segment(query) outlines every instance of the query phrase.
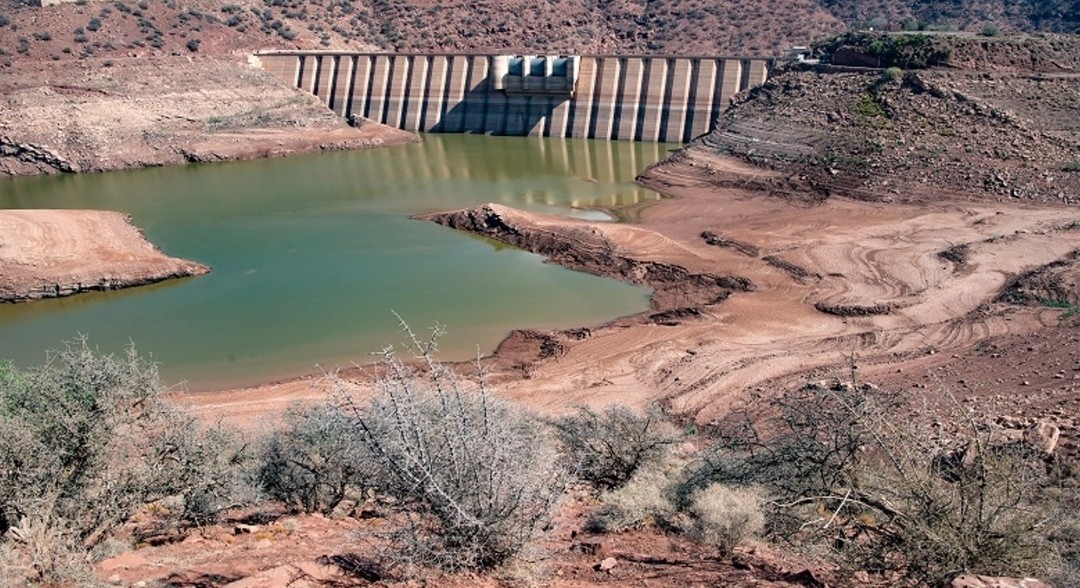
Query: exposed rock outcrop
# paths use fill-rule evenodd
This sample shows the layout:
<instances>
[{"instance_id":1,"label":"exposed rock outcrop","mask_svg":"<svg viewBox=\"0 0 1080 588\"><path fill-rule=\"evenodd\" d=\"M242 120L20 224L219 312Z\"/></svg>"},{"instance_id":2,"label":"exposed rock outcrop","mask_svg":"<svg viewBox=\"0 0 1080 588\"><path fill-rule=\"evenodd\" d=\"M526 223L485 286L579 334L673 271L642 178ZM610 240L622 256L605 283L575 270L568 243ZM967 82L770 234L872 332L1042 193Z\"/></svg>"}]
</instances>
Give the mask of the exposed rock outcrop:
<instances>
[{"instance_id":1,"label":"exposed rock outcrop","mask_svg":"<svg viewBox=\"0 0 1080 588\"><path fill-rule=\"evenodd\" d=\"M754 285L745 277L692 272L678 265L647 259L625 252L604 234L600 224L528 213L497 204L488 204L459 211L420 215L415 218L432 221L448 227L489 237L547 257L564 266L596 274L619 278L655 289L652 304L654 310L661 312L721 302L734 291L753 291ZM639 228L620 225L617 230L633 233L642 232L641 238L652 238Z\"/></svg>"}]
</instances>

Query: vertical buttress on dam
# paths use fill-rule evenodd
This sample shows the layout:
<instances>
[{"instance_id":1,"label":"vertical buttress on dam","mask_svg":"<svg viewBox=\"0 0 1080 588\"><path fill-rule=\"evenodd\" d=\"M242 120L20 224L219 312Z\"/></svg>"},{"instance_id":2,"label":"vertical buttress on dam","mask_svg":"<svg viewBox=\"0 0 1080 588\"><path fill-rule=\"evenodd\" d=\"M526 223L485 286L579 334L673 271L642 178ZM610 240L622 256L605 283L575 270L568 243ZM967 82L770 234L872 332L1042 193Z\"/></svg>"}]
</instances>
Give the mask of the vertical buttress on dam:
<instances>
[{"instance_id":1,"label":"vertical buttress on dam","mask_svg":"<svg viewBox=\"0 0 1080 588\"><path fill-rule=\"evenodd\" d=\"M371 54L304 51L272 51L255 54L256 63L285 82L316 95L338 115L362 117L406 130L442 133L468 133L523 136L527 135L682 143L709 131L734 94L764 82L775 60L763 58L708 57L471 55L426 54Z\"/></svg>"}]
</instances>

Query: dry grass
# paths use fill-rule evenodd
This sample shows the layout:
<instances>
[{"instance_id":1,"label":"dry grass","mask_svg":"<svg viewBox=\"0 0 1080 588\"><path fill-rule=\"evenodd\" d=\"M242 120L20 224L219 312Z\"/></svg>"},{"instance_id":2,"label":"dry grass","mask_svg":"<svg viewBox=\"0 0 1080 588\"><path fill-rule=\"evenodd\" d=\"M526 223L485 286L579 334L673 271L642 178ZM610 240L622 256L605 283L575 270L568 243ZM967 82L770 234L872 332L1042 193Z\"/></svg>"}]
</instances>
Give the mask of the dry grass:
<instances>
[{"instance_id":1,"label":"dry grass","mask_svg":"<svg viewBox=\"0 0 1080 588\"><path fill-rule=\"evenodd\" d=\"M691 500L690 510L695 518L693 534L697 540L717 547L724 553L730 553L734 548L748 539L759 536L763 533L765 524L764 508L765 498L761 490L751 487L729 487L722 484L713 484L694 493Z\"/></svg>"}]
</instances>

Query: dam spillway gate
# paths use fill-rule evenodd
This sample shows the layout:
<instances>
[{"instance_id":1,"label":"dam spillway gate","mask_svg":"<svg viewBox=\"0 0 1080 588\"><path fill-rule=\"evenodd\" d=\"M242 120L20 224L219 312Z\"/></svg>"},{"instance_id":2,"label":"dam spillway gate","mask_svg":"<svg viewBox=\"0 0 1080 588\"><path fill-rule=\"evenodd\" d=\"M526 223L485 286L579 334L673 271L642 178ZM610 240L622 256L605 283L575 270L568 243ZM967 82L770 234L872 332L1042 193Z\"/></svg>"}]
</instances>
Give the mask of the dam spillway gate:
<instances>
[{"instance_id":1,"label":"dam spillway gate","mask_svg":"<svg viewBox=\"0 0 1080 588\"><path fill-rule=\"evenodd\" d=\"M254 62L284 82L314 94L341 117L358 116L410 131L629 140L680 143L709 131L734 94L764 82L775 60L767 58L617 56L564 56L429 54L374 54L312 51L267 51L254 54Z\"/></svg>"}]
</instances>

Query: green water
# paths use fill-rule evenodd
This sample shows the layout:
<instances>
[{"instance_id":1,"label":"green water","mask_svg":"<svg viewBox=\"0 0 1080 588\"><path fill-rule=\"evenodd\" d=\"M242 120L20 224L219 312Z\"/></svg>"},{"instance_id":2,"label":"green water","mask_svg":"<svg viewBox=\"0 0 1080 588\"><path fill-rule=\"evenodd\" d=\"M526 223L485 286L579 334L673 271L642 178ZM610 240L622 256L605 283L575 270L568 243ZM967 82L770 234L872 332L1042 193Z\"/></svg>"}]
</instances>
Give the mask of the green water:
<instances>
[{"instance_id":1,"label":"green water","mask_svg":"<svg viewBox=\"0 0 1080 588\"><path fill-rule=\"evenodd\" d=\"M86 208L125 211L152 242L170 255L196 260L214 268L209 275L146 287L0 307L0 357L22 365L42 363L46 351L83 333L100 349L115 353L131 342L158 361L169 384L185 380L190 390L209 389L268 381L350 361L367 361L370 353L403 340L393 310L420 332L438 321L449 329L441 345L443 359L463 359L490 350L513 328L541 328L596 324L647 308L647 290L543 263L541 257L429 223L407 219L412 214L497 202L548 213L590 215L583 208L621 205L660 197L632 183L635 174L666 155L670 146L642 143L430 134L420 145L355 152L338 152L271 160L162 168L111 173L0 180L0 208Z\"/></svg>"}]
</instances>

